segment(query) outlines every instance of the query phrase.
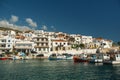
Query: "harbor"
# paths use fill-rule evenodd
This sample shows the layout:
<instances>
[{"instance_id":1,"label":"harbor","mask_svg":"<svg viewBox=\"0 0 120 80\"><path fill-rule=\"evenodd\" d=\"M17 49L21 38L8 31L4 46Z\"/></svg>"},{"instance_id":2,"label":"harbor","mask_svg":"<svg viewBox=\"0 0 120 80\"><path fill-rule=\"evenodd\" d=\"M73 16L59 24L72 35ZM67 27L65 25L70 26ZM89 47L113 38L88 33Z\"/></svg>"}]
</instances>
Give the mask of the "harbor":
<instances>
[{"instance_id":1,"label":"harbor","mask_svg":"<svg viewBox=\"0 0 120 80\"><path fill-rule=\"evenodd\" d=\"M0 0L0 80L120 80L120 35L119 37L120 32L119 28L120 28L120 0Z\"/></svg>"},{"instance_id":2,"label":"harbor","mask_svg":"<svg viewBox=\"0 0 120 80\"><path fill-rule=\"evenodd\" d=\"M41 80L80 80L99 80L119 80L120 78L120 72L119 74L120 69L120 65L104 65L100 63L95 64L89 63L75 63L71 60L60 60L56 61L44 60L17 60L15 61L11 60L8 60L4 61L0 61L0 80L36 80L40 79Z\"/></svg>"}]
</instances>

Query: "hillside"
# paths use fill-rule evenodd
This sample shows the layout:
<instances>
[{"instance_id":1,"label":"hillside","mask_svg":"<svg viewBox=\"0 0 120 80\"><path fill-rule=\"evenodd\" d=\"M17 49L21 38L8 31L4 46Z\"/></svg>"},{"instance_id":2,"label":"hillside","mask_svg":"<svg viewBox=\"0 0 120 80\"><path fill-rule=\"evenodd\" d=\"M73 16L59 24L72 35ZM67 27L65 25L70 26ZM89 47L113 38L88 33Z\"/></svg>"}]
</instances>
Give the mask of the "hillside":
<instances>
[{"instance_id":1,"label":"hillside","mask_svg":"<svg viewBox=\"0 0 120 80\"><path fill-rule=\"evenodd\" d=\"M7 30L12 30L16 32L21 32L23 31L11 28L4 27L0 27L0 30L6 31Z\"/></svg>"}]
</instances>

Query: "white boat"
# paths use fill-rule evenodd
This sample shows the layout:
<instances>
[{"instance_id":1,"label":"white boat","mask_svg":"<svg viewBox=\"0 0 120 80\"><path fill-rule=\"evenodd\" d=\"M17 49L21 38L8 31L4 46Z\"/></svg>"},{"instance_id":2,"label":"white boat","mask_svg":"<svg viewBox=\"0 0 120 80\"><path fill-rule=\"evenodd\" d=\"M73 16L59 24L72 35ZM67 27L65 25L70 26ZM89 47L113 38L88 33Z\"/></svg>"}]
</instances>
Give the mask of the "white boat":
<instances>
[{"instance_id":1,"label":"white boat","mask_svg":"<svg viewBox=\"0 0 120 80\"><path fill-rule=\"evenodd\" d=\"M48 59L51 60L64 60L73 59L73 56L69 54L65 54L64 52L64 54L60 54L52 53L49 57Z\"/></svg>"},{"instance_id":2,"label":"white boat","mask_svg":"<svg viewBox=\"0 0 120 80\"><path fill-rule=\"evenodd\" d=\"M102 63L107 64L120 64L120 60L116 60L118 61L114 60L116 61L109 60L107 60Z\"/></svg>"},{"instance_id":3,"label":"white boat","mask_svg":"<svg viewBox=\"0 0 120 80\"><path fill-rule=\"evenodd\" d=\"M60 54L52 53L49 57L48 59L51 60L62 60L67 58L65 56Z\"/></svg>"},{"instance_id":4,"label":"white boat","mask_svg":"<svg viewBox=\"0 0 120 80\"><path fill-rule=\"evenodd\" d=\"M88 61L91 63L102 63L103 61L103 54L101 53L102 54L95 53L97 54L92 54L91 57L92 58Z\"/></svg>"},{"instance_id":5,"label":"white boat","mask_svg":"<svg viewBox=\"0 0 120 80\"><path fill-rule=\"evenodd\" d=\"M110 55L110 59L108 60L104 60L103 63L106 64L120 64L120 53L115 54L115 53L111 54Z\"/></svg>"}]
</instances>

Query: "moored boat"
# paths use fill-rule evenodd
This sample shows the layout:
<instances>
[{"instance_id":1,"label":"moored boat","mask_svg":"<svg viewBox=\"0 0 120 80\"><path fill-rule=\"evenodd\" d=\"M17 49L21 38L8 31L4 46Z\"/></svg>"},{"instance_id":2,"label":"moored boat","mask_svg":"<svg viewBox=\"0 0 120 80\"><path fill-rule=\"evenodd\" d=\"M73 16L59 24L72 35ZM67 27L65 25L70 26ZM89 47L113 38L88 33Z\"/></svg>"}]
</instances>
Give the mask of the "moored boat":
<instances>
[{"instance_id":1,"label":"moored boat","mask_svg":"<svg viewBox=\"0 0 120 80\"><path fill-rule=\"evenodd\" d=\"M61 54L67 58L64 59L69 60L73 59L73 55L71 54L65 53Z\"/></svg>"},{"instance_id":2,"label":"moored boat","mask_svg":"<svg viewBox=\"0 0 120 80\"><path fill-rule=\"evenodd\" d=\"M120 64L120 53L113 53L111 54L110 55L110 59L108 60L104 60L103 63L106 64Z\"/></svg>"},{"instance_id":3,"label":"moored boat","mask_svg":"<svg viewBox=\"0 0 120 80\"><path fill-rule=\"evenodd\" d=\"M67 58L65 56L60 54L53 53L47 58L50 60L62 60Z\"/></svg>"},{"instance_id":4,"label":"moored boat","mask_svg":"<svg viewBox=\"0 0 120 80\"><path fill-rule=\"evenodd\" d=\"M88 62L89 61L87 57L87 54L81 53L83 54L78 55L74 55L73 59L75 63L76 62Z\"/></svg>"},{"instance_id":5,"label":"moored boat","mask_svg":"<svg viewBox=\"0 0 120 80\"><path fill-rule=\"evenodd\" d=\"M52 53L48 58L50 60L69 60L73 59L73 55L65 53L61 54Z\"/></svg>"},{"instance_id":6,"label":"moored boat","mask_svg":"<svg viewBox=\"0 0 120 80\"><path fill-rule=\"evenodd\" d=\"M4 56L6 55L0 54L0 60L7 60L9 58Z\"/></svg>"},{"instance_id":7,"label":"moored boat","mask_svg":"<svg viewBox=\"0 0 120 80\"><path fill-rule=\"evenodd\" d=\"M91 56L89 62L92 63L102 63L103 61L103 54L101 53L98 53L94 54L89 55Z\"/></svg>"},{"instance_id":8,"label":"moored boat","mask_svg":"<svg viewBox=\"0 0 120 80\"><path fill-rule=\"evenodd\" d=\"M0 57L0 60L7 60L9 58L5 57Z\"/></svg>"}]
</instances>

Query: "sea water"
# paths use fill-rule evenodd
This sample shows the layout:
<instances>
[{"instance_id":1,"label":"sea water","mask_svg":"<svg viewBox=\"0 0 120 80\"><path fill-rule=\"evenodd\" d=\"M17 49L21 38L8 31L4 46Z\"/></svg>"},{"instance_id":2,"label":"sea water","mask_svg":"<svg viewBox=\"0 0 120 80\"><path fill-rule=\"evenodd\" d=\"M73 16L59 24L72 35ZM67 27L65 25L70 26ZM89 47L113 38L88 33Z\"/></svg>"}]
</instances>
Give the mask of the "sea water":
<instances>
[{"instance_id":1,"label":"sea water","mask_svg":"<svg viewBox=\"0 0 120 80\"><path fill-rule=\"evenodd\" d=\"M97 64L85 63L75 63L71 60L60 60L56 61L42 60L15 60L17 61L10 60L6 60L4 61L0 61L0 80L120 80L120 65L104 65L101 63Z\"/></svg>"}]
</instances>

